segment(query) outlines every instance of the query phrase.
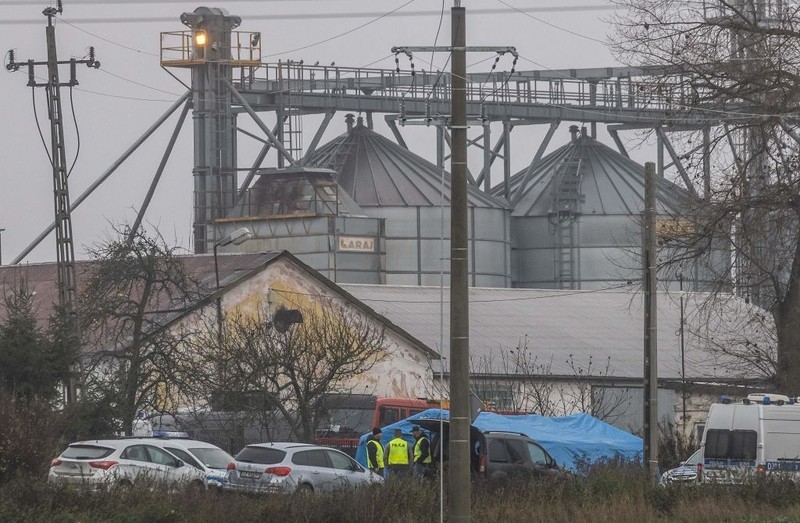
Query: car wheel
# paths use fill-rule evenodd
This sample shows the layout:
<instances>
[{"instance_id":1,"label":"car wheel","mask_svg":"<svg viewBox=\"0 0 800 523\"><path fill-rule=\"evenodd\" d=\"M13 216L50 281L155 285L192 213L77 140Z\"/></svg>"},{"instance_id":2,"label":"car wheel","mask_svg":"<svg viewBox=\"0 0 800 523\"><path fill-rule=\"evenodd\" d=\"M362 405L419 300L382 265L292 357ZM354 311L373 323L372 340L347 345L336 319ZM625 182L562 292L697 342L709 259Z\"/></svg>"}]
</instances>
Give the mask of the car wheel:
<instances>
[{"instance_id":1,"label":"car wheel","mask_svg":"<svg viewBox=\"0 0 800 523\"><path fill-rule=\"evenodd\" d=\"M313 494L314 490L312 486L311 485L306 483L303 483L298 486L297 490L297 494L303 496L305 496Z\"/></svg>"}]
</instances>

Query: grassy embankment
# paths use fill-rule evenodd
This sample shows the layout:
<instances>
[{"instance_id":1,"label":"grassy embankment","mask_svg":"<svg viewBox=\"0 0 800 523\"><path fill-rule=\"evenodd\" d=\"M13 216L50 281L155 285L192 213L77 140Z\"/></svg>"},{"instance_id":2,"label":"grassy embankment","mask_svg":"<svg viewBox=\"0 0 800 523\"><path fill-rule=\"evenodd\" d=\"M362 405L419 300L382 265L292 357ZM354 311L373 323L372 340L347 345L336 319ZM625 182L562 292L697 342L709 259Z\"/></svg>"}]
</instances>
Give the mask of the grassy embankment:
<instances>
[{"instance_id":1,"label":"grassy embankment","mask_svg":"<svg viewBox=\"0 0 800 523\"><path fill-rule=\"evenodd\" d=\"M392 483L372 488L309 496L257 496L208 492L187 492L167 493L137 487L129 491L101 494L80 493L73 490L48 486L39 478L17 478L0 486L0 521L51 522L119 521L124 522L222 522L227 521L336 522L351 521L422 522L439 520L439 484ZM531 481L474 486L472 498L472 521L511 522L635 522L658 521L692 522L743 521L800 521L800 489L790 483L765 481L744 486L723 488L711 486L661 488L651 484L637 467L595 467L587 477L578 477L556 482Z\"/></svg>"}]
</instances>

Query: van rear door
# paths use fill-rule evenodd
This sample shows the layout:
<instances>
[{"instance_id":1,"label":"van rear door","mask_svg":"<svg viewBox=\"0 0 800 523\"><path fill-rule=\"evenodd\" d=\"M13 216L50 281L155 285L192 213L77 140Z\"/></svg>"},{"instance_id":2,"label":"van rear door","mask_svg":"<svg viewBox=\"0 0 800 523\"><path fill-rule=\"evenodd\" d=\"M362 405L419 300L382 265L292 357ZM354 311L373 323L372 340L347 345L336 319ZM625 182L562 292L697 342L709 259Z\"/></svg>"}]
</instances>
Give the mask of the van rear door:
<instances>
[{"instance_id":1,"label":"van rear door","mask_svg":"<svg viewBox=\"0 0 800 523\"><path fill-rule=\"evenodd\" d=\"M703 448L704 464L704 481L724 483L739 482L755 474L757 465L759 412L758 405L726 405L714 404L710 410L704 434Z\"/></svg>"}]
</instances>

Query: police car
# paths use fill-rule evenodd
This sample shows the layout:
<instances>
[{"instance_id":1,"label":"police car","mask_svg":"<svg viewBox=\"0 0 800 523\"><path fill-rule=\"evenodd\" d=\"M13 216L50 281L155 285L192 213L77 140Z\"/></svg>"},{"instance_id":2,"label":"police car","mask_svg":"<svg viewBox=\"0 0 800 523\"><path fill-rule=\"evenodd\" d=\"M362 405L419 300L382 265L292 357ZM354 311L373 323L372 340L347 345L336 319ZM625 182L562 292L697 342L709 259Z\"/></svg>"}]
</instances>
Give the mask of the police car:
<instances>
[{"instance_id":1,"label":"police car","mask_svg":"<svg viewBox=\"0 0 800 523\"><path fill-rule=\"evenodd\" d=\"M717 483L737 483L763 476L785 477L795 480L800 479L800 406L796 398L778 394L761 393L751 394L740 402L734 403L727 397L721 398L721 403L711 404L702 440L701 450L703 454L702 481Z\"/></svg>"},{"instance_id":2,"label":"police car","mask_svg":"<svg viewBox=\"0 0 800 523\"><path fill-rule=\"evenodd\" d=\"M177 436L181 436L186 433L166 433L171 436L154 431L153 443L175 455L188 464L203 472L205 486L210 487L222 488L227 480L227 465L233 461L233 457L225 451L210 443Z\"/></svg>"}]
</instances>

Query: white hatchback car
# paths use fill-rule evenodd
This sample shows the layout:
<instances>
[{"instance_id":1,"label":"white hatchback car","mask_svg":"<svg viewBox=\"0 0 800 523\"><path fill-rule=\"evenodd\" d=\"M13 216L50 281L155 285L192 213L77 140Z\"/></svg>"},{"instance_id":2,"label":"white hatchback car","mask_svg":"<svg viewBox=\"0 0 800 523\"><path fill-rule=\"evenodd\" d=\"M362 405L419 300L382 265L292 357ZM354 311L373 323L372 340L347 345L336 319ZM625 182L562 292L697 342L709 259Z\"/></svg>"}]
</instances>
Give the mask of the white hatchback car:
<instances>
[{"instance_id":1,"label":"white hatchback car","mask_svg":"<svg viewBox=\"0 0 800 523\"><path fill-rule=\"evenodd\" d=\"M235 460L229 465L227 482L223 488L227 490L267 493L285 493L326 491L368 484L378 484L383 482L383 477L367 470L349 456L335 449L302 443L263 443L248 445L237 454Z\"/></svg>"},{"instance_id":2,"label":"white hatchback car","mask_svg":"<svg viewBox=\"0 0 800 523\"><path fill-rule=\"evenodd\" d=\"M131 486L137 482L145 479L173 487L183 487L190 486L203 487L205 474L154 443L151 439L121 439L117 440L97 440L72 443L60 456L52 461L48 476L48 482L74 485L94 490L100 490Z\"/></svg>"},{"instance_id":3,"label":"white hatchback car","mask_svg":"<svg viewBox=\"0 0 800 523\"><path fill-rule=\"evenodd\" d=\"M204 472L206 486L222 488L227 478L227 465L235 459L225 451L210 443L186 438L153 438L152 443L170 452L188 464Z\"/></svg>"}]
</instances>

